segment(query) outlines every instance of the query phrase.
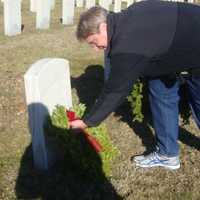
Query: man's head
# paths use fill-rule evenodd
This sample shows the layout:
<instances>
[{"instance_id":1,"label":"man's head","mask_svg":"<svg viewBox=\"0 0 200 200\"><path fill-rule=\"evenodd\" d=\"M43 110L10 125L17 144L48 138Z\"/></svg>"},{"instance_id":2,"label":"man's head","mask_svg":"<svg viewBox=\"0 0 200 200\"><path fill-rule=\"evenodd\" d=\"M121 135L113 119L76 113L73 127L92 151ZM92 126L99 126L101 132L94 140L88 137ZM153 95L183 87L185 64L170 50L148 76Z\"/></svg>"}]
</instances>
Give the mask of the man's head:
<instances>
[{"instance_id":1,"label":"man's head","mask_svg":"<svg viewBox=\"0 0 200 200\"><path fill-rule=\"evenodd\" d=\"M83 41L83 40L90 44L95 50L106 49L107 47L107 25L106 21L108 12L104 8L98 7L93 7L81 14L77 29L77 33L76 33L78 41Z\"/></svg>"}]
</instances>

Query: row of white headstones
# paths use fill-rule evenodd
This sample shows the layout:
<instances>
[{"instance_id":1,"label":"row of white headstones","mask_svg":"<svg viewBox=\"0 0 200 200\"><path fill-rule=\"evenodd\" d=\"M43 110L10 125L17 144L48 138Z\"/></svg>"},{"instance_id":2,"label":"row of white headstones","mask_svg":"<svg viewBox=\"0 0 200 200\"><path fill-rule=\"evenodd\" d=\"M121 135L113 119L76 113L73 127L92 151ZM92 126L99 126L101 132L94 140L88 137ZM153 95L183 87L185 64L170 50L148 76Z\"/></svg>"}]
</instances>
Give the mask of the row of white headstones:
<instances>
[{"instance_id":1,"label":"row of white headstones","mask_svg":"<svg viewBox=\"0 0 200 200\"><path fill-rule=\"evenodd\" d=\"M4 31L5 35L12 36L16 35L21 33L21 25L22 20L21 11L21 1L23 0L1 0L4 4ZM36 28L39 29L48 29L50 25L50 13L51 9L53 9L55 5L55 0L30 0L30 9L32 12L36 12ZM84 7L84 5L87 10L91 7L96 5L96 0L62 0L62 22L64 25L68 25L73 24L75 6L80 7ZM128 6L135 2L141 0L99 0L99 5L103 7L108 10L110 9L110 5L113 4L113 12L117 12L121 11L121 7L122 1L123 1L127 2L127 6ZM189 0L188 1L192 2L195 0ZM180 1L185 1L183 0L177 0Z\"/></svg>"}]
</instances>

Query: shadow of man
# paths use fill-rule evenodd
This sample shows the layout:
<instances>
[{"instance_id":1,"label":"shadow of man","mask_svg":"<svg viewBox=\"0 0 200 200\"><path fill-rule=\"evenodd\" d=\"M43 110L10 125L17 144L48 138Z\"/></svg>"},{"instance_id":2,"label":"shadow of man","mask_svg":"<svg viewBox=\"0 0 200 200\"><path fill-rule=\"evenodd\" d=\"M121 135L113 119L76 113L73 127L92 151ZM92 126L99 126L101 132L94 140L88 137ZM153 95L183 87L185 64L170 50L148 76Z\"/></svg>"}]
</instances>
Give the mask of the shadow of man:
<instances>
[{"instance_id":1,"label":"shadow of man","mask_svg":"<svg viewBox=\"0 0 200 200\"><path fill-rule=\"evenodd\" d=\"M95 101L98 97L103 87L104 81L104 70L102 66L100 65L89 65L85 70L83 74L82 73L79 77L73 78L75 77L71 77L71 82L72 88L76 88L80 103L82 103L86 105L87 109L87 112L91 108Z\"/></svg>"},{"instance_id":2,"label":"shadow of man","mask_svg":"<svg viewBox=\"0 0 200 200\"><path fill-rule=\"evenodd\" d=\"M182 118L183 124L188 124L189 122L189 120L192 114L190 109L189 102L189 93L186 85L184 83L180 88L179 93L181 97L179 105L180 109L180 114ZM179 129L180 134L179 135L179 140L183 143L187 145L200 151L200 138L195 135L192 133L186 130L185 128L181 127Z\"/></svg>"},{"instance_id":3,"label":"shadow of man","mask_svg":"<svg viewBox=\"0 0 200 200\"><path fill-rule=\"evenodd\" d=\"M46 116L48 122L45 127L45 141L47 153L50 160L54 159L54 163L49 170L44 171L38 170L34 167L32 145L28 146L21 160L20 168L17 179L15 188L17 199L34 199L39 198L45 200L63 199L78 200L103 200L101 199L110 200L120 200L121 198L116 192L112 185L102 170L102 162L99 155L90 145L82 133L66 132L66 129L56 127L52 124L49 116ZM47 114L47 108L43 105L39 104L29 105L36 108L37 106Z\"/></svg>"}]
</instances>

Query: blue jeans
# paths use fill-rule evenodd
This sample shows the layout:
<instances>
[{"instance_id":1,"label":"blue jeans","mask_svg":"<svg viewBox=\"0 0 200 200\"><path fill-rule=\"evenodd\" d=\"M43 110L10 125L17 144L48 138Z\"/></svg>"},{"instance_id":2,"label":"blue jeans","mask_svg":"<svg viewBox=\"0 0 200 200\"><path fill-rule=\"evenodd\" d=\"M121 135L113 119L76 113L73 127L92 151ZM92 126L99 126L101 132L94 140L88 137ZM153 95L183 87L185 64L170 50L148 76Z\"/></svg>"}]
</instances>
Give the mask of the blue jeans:
<instances>
[{"instance_id":1,"label":"blue jeans","mask_svg":"<svg viewBox=\"0 0 200 200\"><path fill-rule=\"evenodd\" d=\"M174 78L170 80L169 76L164 78L149 80L149 95L151 110L152 112L153 124L155 131L157 145L159 153L163 155L172 156L177 156L179 153L179 147L177 142L179 129L179 100L180 98L179 93L180 81ZM192 111L193 116L196 122L198 127L200 128L200 77L191 77L186 80L186 86L189 93L189 104Z\"/></svg>"}]
</instances>

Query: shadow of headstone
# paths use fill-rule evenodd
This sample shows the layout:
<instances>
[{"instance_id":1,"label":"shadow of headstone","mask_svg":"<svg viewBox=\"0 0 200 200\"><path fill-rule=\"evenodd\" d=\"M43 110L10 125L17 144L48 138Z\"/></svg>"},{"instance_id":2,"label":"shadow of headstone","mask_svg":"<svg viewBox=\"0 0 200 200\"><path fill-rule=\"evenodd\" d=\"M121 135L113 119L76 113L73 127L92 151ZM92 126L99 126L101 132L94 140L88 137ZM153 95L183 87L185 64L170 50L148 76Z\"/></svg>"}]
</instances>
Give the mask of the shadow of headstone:
<instances>
[{"instance_id":1,"label":"shadow of headstone","mask_svg":"<svg viewBox=\"0 0 200 200\"><path fill-rule=\"evenodd\" d=\"M29 126L29 130L31 134L32 144L33 160L35 168L39 169L40 170L48 170L55 163L57 159L61 154L57 152L59 148L53 140L45 134L44 127L45 120L49 117L49 111L45 105L41 103L33 103L28 105L28 112Z\"/></svg>"},{"instance_id":2,"label":"shadow of headstone","mask_svg":"<svg viewBox=\"0 0 200 200\"><path fill-rule=\"evenodd\" d=\"M17 179L15 188L17 199L35 199L37 198L45 200L56 199L85 200L93 199L98 200L106 199L111 200L115 200L122 199L116 192L110 181L106 177L102 169L102 162L100 157L87 141L84 135L78 132L70 132L66 133L66 129L59 128L52 125L51 121L48 115L47 109L44 105L37 103L29 106L29 109L33 109L36 107L43 111L46 115L47 122L44 128L45 130L44 141L48 157L54 160L53 164L49 170L39 170L34 167L32 145L28 146L21 160L21 163Z\"/></svg>"}]
</instances>

